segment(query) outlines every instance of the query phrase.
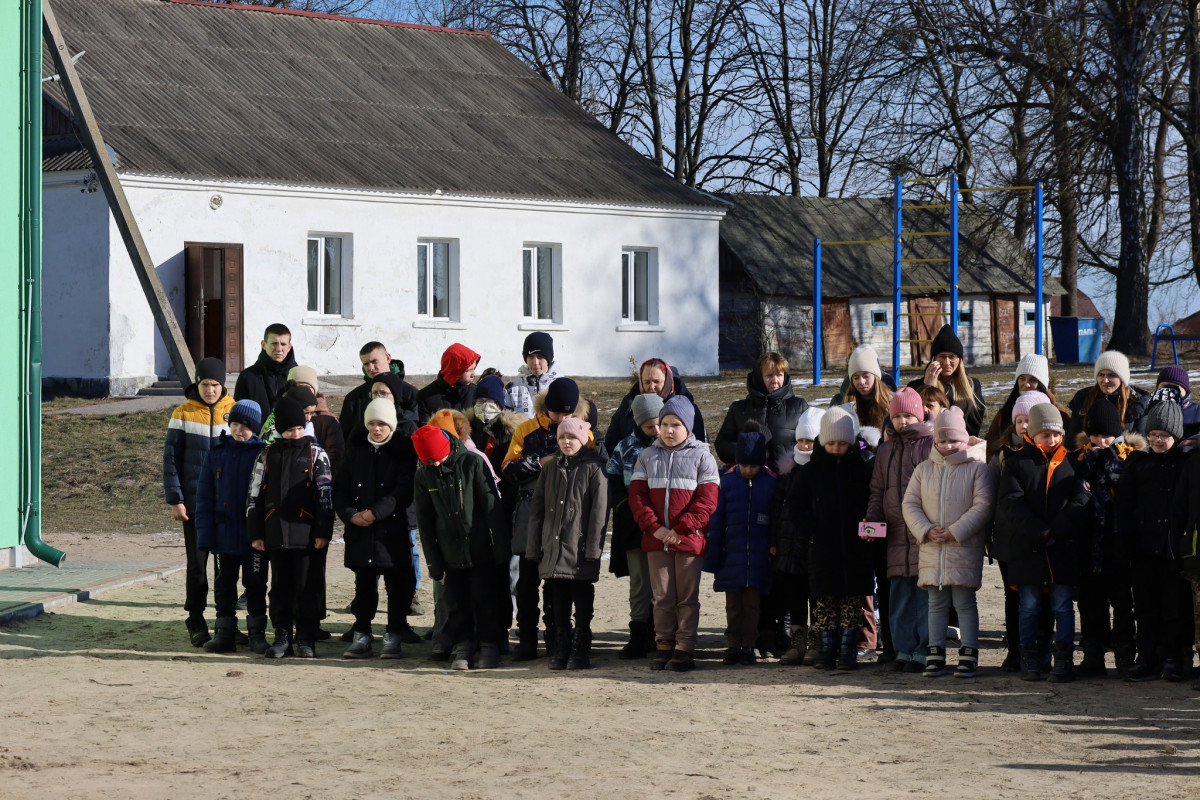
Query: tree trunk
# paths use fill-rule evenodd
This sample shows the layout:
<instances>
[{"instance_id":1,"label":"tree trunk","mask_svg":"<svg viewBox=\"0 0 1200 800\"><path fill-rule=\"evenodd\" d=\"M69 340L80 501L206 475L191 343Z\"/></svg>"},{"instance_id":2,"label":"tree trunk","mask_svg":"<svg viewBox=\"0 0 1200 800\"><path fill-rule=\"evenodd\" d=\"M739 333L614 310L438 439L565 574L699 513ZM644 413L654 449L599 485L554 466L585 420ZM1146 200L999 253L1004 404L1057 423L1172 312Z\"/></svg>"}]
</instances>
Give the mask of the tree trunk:
<instances>
[{"instance_id":1,"label":"tree trunk","mask_svg":"<svg viewBox=\"0 0 1200 800\"><path fill-rule=\"evenodd\" d=\"M1186 9L1186 55L1188 63L1188 77L1187 130L1184 138L1187 168L1190 249L1192 268L1196 281L1200 285L1200 0L1187 0Z\"/></svg>"},{"instance_id":2,"label":"tree trunk","mask_svg":"<svg viewBox=\"0 0 1200 800\"><path fill-rule=\"evenodd\" d=\"M1051 131L1054 156L1054 182L1057 186L1056 202L1061 222L1061 258L1060 281L1065 291L1060 315L1070 317L1078 316L1077 278L1079 255L1078 232L1078 201L1076 191L1075 173L1079 160L1075 156L1070 127L1070 105L1066 88L1057 79L1053 84L1053 95L1050 100Z\"/></svg>"}]
</instances>

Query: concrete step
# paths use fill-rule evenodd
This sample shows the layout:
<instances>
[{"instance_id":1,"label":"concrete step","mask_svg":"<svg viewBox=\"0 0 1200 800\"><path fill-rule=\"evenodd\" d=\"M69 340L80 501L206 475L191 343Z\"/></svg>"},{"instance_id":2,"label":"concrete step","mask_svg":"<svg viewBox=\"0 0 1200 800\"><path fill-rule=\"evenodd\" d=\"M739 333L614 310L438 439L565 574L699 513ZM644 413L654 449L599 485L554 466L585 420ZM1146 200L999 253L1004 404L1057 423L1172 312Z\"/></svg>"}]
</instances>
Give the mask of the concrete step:
<instances>
[{"instance_id":1,"label":"concrete step","mask_svg":"<svg viewBox=\"0 0 1200 800\"><path fill-rule=\"evenodd\" d=\"M138 396L184 396L183 388L179 381L157 381L148 387L144 387L138 391Z\"/></svg>"}]
</instances>

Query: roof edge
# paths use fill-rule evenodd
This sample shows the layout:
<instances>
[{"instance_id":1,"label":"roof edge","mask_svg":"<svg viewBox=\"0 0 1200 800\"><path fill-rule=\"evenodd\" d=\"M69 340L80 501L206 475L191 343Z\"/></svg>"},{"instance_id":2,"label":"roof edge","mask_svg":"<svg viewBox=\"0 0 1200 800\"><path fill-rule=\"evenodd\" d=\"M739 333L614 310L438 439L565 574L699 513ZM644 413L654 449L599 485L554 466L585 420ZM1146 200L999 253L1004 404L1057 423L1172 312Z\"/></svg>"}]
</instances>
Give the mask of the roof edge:
<instances>
[{"instance_id":1,"label":"roof edge","mask_svg":"<svg viewBox=\"0 0 1200 800\"><path fill-rule=\"evenodd\" d=\"M181 5L201 6L229 10L272 13L345 22L424 30L457 34L491 37L490 32L467 29L461 29L346 16L319 12L235 3L210 2L206 0L161 0L165 2Z\"/></svg>"}]
</instances>

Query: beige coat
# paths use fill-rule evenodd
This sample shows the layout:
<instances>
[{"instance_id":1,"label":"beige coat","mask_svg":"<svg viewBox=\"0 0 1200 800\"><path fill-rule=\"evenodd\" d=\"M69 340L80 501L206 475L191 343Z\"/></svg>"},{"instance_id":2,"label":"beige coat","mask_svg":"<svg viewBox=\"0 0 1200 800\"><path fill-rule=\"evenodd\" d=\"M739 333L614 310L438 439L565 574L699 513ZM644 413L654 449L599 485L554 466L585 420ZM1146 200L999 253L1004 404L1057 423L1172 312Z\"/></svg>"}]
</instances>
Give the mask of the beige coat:
<instances>
[{"instance_id":1,"label":"beige coat","mask_svg":"<svg viewBox=\"0 0 1200 800\"><path fill-rule=\"evenodd\" d=\"M918 585L922 587L960 586L977 589L981 586L985 539L992 520L995 497L992 476L985 462L986 442L972 436L967 450L944 457L934 447L928 460L917 466L908 485L903 504L903 513L909 532L920 544L918 575ZM933 527L944 527L952 535L953 541L944 545L930 541L927 534Z\"/></svg>"}]
</instances>

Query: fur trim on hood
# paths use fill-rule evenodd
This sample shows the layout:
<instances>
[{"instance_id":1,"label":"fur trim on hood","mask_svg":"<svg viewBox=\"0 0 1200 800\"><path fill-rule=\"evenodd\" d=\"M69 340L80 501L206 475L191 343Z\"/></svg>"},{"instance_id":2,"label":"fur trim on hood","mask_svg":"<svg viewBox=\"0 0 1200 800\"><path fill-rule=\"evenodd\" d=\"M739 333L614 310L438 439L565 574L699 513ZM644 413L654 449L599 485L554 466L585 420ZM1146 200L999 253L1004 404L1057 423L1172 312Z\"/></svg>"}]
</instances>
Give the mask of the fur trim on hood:
<instances>
[{"instance_id":1,"label":"fur trim on hood","mask_svg":"<svg viewBox=\"0 0 1200 800\"><path fill-rule=\"evenodd\" d=\"M510 436L522 422L526 421L525 417L519 414L506 410L501 412L499 419L500 423ZM466 410L464 414L474 427L477 420L473 407Z\"/></svg>"},{"instance_id":2,"label":"fur trim on hood","mask_svg":"<svg viewBox=\"0 0 1200 800\"><path fill-rule=\"evenodd\" d=\"M594 403L590 400L581 396L572 416L587 422L592 426L593 437L597 437L596 426L598 419L598 414ZM535 416L549 416L546 407L546 391L541 391L534 397L534 408Z\"/></svg>"},{"instance_id":3,"label":"fur trim on hood","mask_svg":"<svg viewBox=\"0 0 1200 800\"><path fill-rule=\"evenodd\" d=\"M1149 451L1149 440L1144 436L1135 432L1131 432L1122 437L1118 437L1115 441L1115 443L1123 442L1136 450L1145 451ZM1086 432L1081 431L1076 434L1074 445L1076 450L1082 449L1090 444L1090 439Z\"/></svg>"}]
</instances>

